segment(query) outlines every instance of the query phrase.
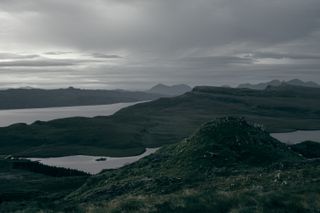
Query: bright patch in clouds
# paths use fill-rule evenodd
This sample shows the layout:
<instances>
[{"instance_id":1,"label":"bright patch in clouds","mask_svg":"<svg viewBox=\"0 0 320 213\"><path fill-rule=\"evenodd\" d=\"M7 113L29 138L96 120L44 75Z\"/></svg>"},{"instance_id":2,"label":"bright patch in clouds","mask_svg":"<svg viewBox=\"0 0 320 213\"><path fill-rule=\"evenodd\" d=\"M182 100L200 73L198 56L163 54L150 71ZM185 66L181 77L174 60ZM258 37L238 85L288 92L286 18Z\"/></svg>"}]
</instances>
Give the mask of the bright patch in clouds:
<instances>
[{"instance_id":1,"label":"bright patch in clouds","mask_svg":"<svg viewBox=\"0 0 320 213\"><path fill-rule=\"evenodd\" d=\"M159 82L172 84L177 83L220 85L227 84L234 85L245 82L271 80L275 78L282 80L298 78L320 82L320 0L280 0L276 1L236 0L227 1L223 0L96 0L91 1L79 0L1 0L0 5L0 79L1 87L18 87L24 85L32 85L40 87L66 87L71 86L97 88L118 88L143 89Z\"/></svg>"}]
</instances>

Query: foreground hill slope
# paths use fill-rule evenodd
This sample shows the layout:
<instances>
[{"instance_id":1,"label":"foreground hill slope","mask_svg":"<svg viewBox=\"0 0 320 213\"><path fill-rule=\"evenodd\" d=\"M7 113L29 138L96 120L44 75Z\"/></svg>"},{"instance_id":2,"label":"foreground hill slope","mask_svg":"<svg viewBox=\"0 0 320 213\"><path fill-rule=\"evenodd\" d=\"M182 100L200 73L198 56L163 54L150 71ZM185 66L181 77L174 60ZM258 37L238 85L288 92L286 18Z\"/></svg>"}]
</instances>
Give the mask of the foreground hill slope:
<instances>
[{"instance_id":1,"label":"foreground hill slope","mask_svg":"<svg viewBox=\"0 0 320 213\"><path fill-rule=\"evenodd\" d=\"M134 164L118 170L110 170L91 178L80 188L65 198L63 205L71 206L79 211L106 212L308 212L320 208L320 193L319 182L320 166L319 162L308 163L304 158L290 150L287 146L274 139L259 127L254 127L242 119L234 118L224 118L203 125L194 135L178 143L164 147L154 154L141 160Z\"/></svg>"},{"instance_id":2,"label":"foreground hill slope","mask_svg":"<svg viewBox=\"0 0 320 213\"><path fill-rule=\"evenodd\" d=\"M0 195L0 212L119 212L123 213L158 212L172 213L197 212L288 212L317 212L320 207L320 161L316 159L308 159L295 152L288 146L279 142L262 129L260 125L251 124L241 118L228 117L219 119L202 125L193 135L177 143L165 146L153 154L135 163L116 170L106 170L97 175L89 177L65 177L55 178L11 168L12 160L1 160L0 178L4 181L0 186L3 191ZM309 149L305 146L303 152Z\"/></svg>"},{"instance_id":3,"label":"foreground hill slope","mask_svg":"<svg viewBox=\"0 0 320 213\"><path fill-rule=\"evenodd\" d=\"M320 144L319 142L309 141L305 141L297 144L290 145L291 149L296 152L301 154L303 156L307 158L320 158Z\"/></svg>"},{"instance_id":4,"label":"foreground hill slope","mask_svg":"<svg viewBox=\"0 0 320 213\"><path fill-rule=\"evenodd\" d=\"M297 129L320 129L320 89L290 86L285 85L278 87L271 87L265 90L238 89L214 87L196 87L190 92L180 96L169 98L163 98L146 103L139 104L121 110L112 116L91 118L72 118L56 120L48 122L37 122L31 125L18 124L5 128L0 128L0 153L27 156L57 156L77 154L94 155L104 155L119 156L139 154L143 152L145 147L157 147L167 144L174 143L186 137L202 124L216 118L228 116L243 116L249 121L263 124L267 131L274 132L291 131Z\"/></svg>"}]
</instances>

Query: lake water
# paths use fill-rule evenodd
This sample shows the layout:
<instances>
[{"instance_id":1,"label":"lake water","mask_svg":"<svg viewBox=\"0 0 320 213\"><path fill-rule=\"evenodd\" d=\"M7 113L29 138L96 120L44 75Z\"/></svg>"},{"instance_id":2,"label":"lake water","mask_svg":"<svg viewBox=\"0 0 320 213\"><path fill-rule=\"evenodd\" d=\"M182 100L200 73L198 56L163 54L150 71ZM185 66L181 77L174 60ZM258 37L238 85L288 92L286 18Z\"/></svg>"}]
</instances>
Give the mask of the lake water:
<instances>
[{"instance_id":1,"label":"lake water","mask_svg":"<svg viewBox=\"0 0 320 213\"><path fill-rule=\"evenodd\" d=\"M16 123L25 123L30 124L38 120L47 121L55 119L80 116L81 117L85 117L106 116L111 115L121 109L142 102L134 102L130 103L121 103L105 105L86 106L66 107L43 108L31 109L5 110L0 110L0 127L7 126ZM32 158L29 160L38 161L46 165L53 166L76 169L79 170L94 174L98 173L104 169L115 169L134 162L150 154L154 153L157 149L146 149L146 152L138 156L113 158L115 157L88 156L82 155L61 157L49 158ZM285 133L272 133L271 136L287 144L293 144L308 140L320 142L320 130L310 131L302 131L298 131ZM106 161L95 161L100 158L106 158Z\"/></svg>"},{"instance_id":2,"label":"lake water","mask_svg":"<svg viewBox=\"0 0 320 213\"><path fill-rule=\"evenodd\" d=\"M284 143L290 144L294 144L299 143L304 141L309 140L317 142L320 142L320 130L308 131L303 131L299 130L297 131L285 133L272 133L271 136L275 138Z\"/></svg>"},{"instance_id":3,"label":"lake water","mask_svg":"<svg viewBox=\"0 0 320 213\"><path fill-rule=\"evenodd\" d=\"M64 107L41 108L29 109L5 110L0 110L0 127L4 127L16 123L25 123L30 124L38 120L43 121L71 117L85 117L106 116L111 115L123 108L139 103L146 102L142 101L140 102L122 103L103 105L86 106ZM29 158L30 160L39 162L46 165L53 166L75 169L93 174L98 173L104 169L115 169L134 162L142 158L155 152L158 148L151 148L146 150L143 154L137 156L127 157L115 157L93 156L89 156L81 155L61 157L47 158ZM100 158L105 158L105 161L96 161Z\"/></svg>"},{"instance_id":4,"label":"lake water","mask_svg":"<svg viewBox=\"0 0 320 213\"><path fill-rule=\"evenodd\" d=\"M106 116L111 115L122 108L130 106L142 102L132 102L130 103L122 103L103 105L86 106L64 107L41 108L31 109L4 110L0 110L0 127L4 127L16 123L25 123L30 124L38 120L43 121L48 121L50 120L71 117L85 117Z\"/></svg>"},{"instance_id":5,"label":"lake water","mask_svg":"<svg viewBox=\"0 0 320 213\"><path fill-rule=\"evenodd\" d=\"M62 157L46 158L26 158L32 161L37 161L45 165L74 169L86 172L92 174L96 174L100 172L105 169L116 169L132 163L138 161L138 160L155 152L159 148L147 148L143 154L137 156L125 157L115 157L95 156L91 156L79 155ZM96 161L100 158L105 158L105 161Z\"/></svg>"}]
</instances>

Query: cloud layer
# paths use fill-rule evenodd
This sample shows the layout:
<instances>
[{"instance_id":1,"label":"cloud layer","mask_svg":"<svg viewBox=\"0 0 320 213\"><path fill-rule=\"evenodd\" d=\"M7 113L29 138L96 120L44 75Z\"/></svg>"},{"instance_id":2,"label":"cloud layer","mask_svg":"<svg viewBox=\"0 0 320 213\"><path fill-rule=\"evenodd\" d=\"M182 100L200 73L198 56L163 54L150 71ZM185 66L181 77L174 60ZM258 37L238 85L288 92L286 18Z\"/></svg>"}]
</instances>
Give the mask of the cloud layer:
<instances>
[{"instance_id":1,"label":"cloud layer","mask_svg":"<svg viewBox=\"0 0 320 213\"><path fill-rule=\"evenodd\" d=\"M255 82L277 78L282 80L295 78L320 81L320 1L316 0L200 0L96 0L89 1L79 0L30 0L26 1L14 0L1 0L0 8L0 85L17 86L24 84L55 87L72 85L85 87L126 88L144 88L160 81L166 83L188 83L192 85L203 84L215 85L228 84L234 85L248 81Z\"/></svg>"}]
</instances>

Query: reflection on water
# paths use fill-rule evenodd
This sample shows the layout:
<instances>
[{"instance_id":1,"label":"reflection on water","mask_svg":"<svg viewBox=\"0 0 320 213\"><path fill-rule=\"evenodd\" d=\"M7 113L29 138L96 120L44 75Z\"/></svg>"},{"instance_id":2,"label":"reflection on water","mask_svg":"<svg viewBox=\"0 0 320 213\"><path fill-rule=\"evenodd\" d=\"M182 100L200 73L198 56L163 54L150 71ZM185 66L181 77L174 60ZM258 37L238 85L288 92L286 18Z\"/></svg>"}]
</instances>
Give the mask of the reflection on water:
<instances>
[{"instance_id":1,"label":"reflection on water","mask_svg":"<svg viewBox=\"0 0 320 213\"><path fill-rule=\"evenodd\" d=\"M74 169L86 172L92 174L96 174L105 169L115 169L119 168L136 161L155 152L159 148L147 148L143 154L137 156L125 157L115 157L95 156L91 156L79 155L62 157L46 158L26 158L32 161L37 161L41 163L49 166L53 166L67 168Z\"/></svg>"},{"instance_id":2,"label":"reflection on water","mask_svg":"<svg viewBox=\"0 0 320 213\"><path fill-rule=\"evenodd\" d=\"M4 127L16 123L25 123L30 124L38 120L43 121L47 121L55 119L71 117L86 117L105 116L112 115L117 111L125 107L133 105L142 102L132 102L130 103L122 103L103 105L84 106L66 107L39 108L33 109L28 109L6 110L0 110L0 127Z\"/></svg>"},{"instance_id":3,"label":"reflection on water","mask_svg":"<svg viewBox=\"0 0 320 213\"><path fill-rule=\"evenodd\" d=\"M320 142L320 130L308 131L303 131L299 130L299 131L290 132L286 133L272 133L271 136L275 138L284 143L290 144L294 144L309 140L311 141Z\"/></svg>"}]
</instances>

